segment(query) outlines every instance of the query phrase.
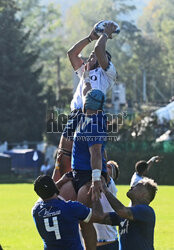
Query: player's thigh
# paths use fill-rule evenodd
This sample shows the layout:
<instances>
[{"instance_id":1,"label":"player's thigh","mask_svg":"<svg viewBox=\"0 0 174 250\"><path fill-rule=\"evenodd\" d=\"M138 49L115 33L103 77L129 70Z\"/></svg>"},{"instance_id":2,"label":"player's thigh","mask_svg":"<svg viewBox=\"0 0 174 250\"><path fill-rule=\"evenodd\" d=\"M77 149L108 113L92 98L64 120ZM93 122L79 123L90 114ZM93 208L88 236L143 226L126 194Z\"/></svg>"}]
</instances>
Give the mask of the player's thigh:
<instances>
[{"instance_id":1,"label":"player's thigh","mask_svg":"<svg viewBox=\"0 0 174 250\"><path fill-rule=\"evenodd\" d=\"M65 136L61 135L60 141L59 144L59 149L61 149L61 148L66 150L70 152L72 151L72 147L73 141L72 140L68 140Z\"/></svg>"},{"instance_id":2,"label":"player's thigh","mask_svg":"<svg viewBox=\"0 0 174 250\"><path fill-rule=\"evenodd\" d=\"M77 195L75 191L73 186L72 181L69 181L63 185L60 190L59 195L61 196L66 200L71 200L75 201L77 199Z\"/></svg>"},{"instance_id":3,"label":"player's thigh","mask_svg":"<svg viewBox=\"0 0 174 250\"><path fill-rule=\"evenodd\" d=\"M89 193L90 188L91 184L91 182L88 182L79 189L77 197L77 201L78 201L89 207L93 206L92 205L91 198L91 193Z\"/></svg>"},{"instance_id":4,"label":"player's thigh","mask_svg":"<svg viewBox=\"0 0 174 250\"><path fill-rule=\"evenodd\" d=\"M58 152L60 154L62 154L60 162L60 174L61 176L67 172L71 171L71 157L72 145L72 141L68 140L62 135L60 140Z\"/></svg>"},{"instance_id":5,"label":"player's thigh","mask_svg":"<svg viewBox=\"0 0 174 250\"><path fill-rule=\"evenodd\" d=\"M61 176L66 173L71 171L71 157L64 154L63 154L61 158L60 165L60 172Z\"/></svg>"}]
</instances>

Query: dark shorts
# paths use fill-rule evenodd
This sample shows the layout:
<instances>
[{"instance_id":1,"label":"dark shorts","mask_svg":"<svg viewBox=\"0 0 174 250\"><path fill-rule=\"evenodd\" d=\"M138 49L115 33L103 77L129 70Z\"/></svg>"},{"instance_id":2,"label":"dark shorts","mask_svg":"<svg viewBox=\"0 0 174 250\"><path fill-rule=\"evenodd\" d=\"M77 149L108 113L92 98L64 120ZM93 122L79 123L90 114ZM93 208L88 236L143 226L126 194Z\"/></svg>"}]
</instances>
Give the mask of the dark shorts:
<instances>
[{"instance_id":1,"label":"dark shorts","mask_svg":"<svg viewBox=\"0 0 174 250\"><path fill-rule=\"evenodd\" d=\"M96 250L118 250L119 248L119 244L118 240L112 243L101 246L97 246Z\"/></svg>"},{"instance_id":2,"label":"dark shorts","mask_svg":"<svg viewBox=\"0 0 174 250\"><path fill-rule=\"evenodd\" d=\"M72 173L72 178L73 178L72 180L73 186L75 190L76 193L78 193L79 189L84 185L92 180L92 170L74 170L70 173ZM107 181L107 173L102 171L102 175Z\"/></svg>"},{"instance_id":3,"label":"dark shorts","mask_svg":"<svg viewBox=\"0 0 174 250\"><path fill-rule=\"evenodd\" d=\"M82 110L80 109L76 109L72 111L68 118L68 121L64 129L62 134L63 134L64 137L69 139L72 140L73 140L74 133L76 129L77 125L81 118L82 112Z\"/></svg>"}]
</instances>

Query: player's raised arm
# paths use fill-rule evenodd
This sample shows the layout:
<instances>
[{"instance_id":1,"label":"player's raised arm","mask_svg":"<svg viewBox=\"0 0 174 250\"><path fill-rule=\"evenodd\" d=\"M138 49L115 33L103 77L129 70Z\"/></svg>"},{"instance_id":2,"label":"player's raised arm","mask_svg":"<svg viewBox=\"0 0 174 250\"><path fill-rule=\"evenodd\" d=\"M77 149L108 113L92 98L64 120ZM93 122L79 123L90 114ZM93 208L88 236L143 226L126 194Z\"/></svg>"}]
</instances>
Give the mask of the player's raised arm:
<instances>
[{"instance_id":1,"label":"player's raised arm","mask_svg":"<svg viewBox=\"0 0 174 250\"><path fill-rule=\"evenodd\" d=\"M89 71L89 64L88 62L85 66L85 71L84 71L82 76L83 82L83 88L82 92L83 94L82 98L84 99L85 96L88 91L92 89L90 82Z\"/></svg>"},{"instance_id":2,"label":"player's raised arm","mask_svg":"<svg viewBox=\"0 0 174 250\"><path fill-rule=\"evenodd\" d=\"M102 162L102 157L101 150L102 144L93 144L89 149L91 157L91 161L92 175L92 180L93 194L95 199L98 200L101 196L102 187L101 180Z\"/></svg>"},{"instance_id":3,"label":"player's raised arm","mask_svg":"<svg viewBox=\"0 0 174 250\"><path fill-rule=\"evenodd\" d=\"M79 69L83 63L83 61L80 56L81 51L90 43L94 40L98 39L98 37L95 33L93 29L90 34L86 37L79 41L74 45L73 46L73 47L69 49L67 53L72 66L74 69L75 70Z\"/></svg>"},{"instance_id":4,"label":"player's raised arm","mask_svg":"<svg viewBox=\"0 0 174 250\"><path fill-rule=\"evenodd\" d=\"M130 208L128 207L126 207L108 190L106 184L104 180L102 180L102 187L105 195L109 202L111 206L119 216L126 219L133 220L133 215Z\"/></svg>"},{"instance_id":5,"label":"player's raised arm","mask_svg":"<svg viewBox=\"0 0 174 250\"><path fill-rule=\"evenodd\" d=\"M120 221L120 217L115 213L114 212L108 213L110 212L104 213L102 205L100 200L96 200L94 193L94 187L93 185L91 192L92 190L92 213L91 215L90 222L95 223L105 224L110 225L119 225Z\"/></svg>"},{"instance_id":6,"label":"player's raised arm","mask_svg":"<svg viewBox=\"0 0 174 250\"><path fill-rule=\"evenodd\" d=\"M148 166L147 171L148 172L151 167L152 167L155 162L159 162L160 161L160 157L158 156L153 156L153 157L148 160L150 161L147 161Z\"/></svg>"},{"instance_id":7,"label":"player's raised arm","mask_svg":"<svg viewBox=\"0 0 174 250\"><path fill-rule=\"evenodd\" d=\"M105 70L108 66L108 57L106 53L106 43L108 38L111 39L112 39L112 34L115 30L116 29L116 25L113 23L110 23L106 24L105 28L102 34L98 40L97 41L95 45L95 46L94 50L98 60L99 65Z\"/></svg>"}]
</instances>

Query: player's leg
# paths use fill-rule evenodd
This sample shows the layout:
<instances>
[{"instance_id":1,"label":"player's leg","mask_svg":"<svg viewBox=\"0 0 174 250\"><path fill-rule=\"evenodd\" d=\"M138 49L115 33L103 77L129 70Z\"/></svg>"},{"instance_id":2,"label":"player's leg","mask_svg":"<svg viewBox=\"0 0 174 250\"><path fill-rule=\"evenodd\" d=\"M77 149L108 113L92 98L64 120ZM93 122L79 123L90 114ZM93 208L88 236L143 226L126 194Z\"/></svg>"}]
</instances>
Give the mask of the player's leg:
<instances>
[{"instance_id":1,"label":"player's leg","mask_svg":"<svg viewBox=\"0 0 174 250\"><path fill-rule=\"evenodd\" d=\"M72 147L72 143L71 141L67 142L69 141L66 142L66 137L65 139L63 135L62 134L59 146L62 146L62 148L58 148L57 153L55 159L55 167L53 171L52 177L55 182L56 182L66 173L71 171L71 152L67 150L64 149L63 146L67 148L67 149Z\"/></svg>"},{"instance_id":2,"label":"player's leg","mask_svg":"<svg viewBox=\"0 0 174 250\"><path fill-rule=\"evenodd\" d=\"M64 135L62 135L60 140L58 150L58 154L62 153L62 155L60 163L60 174L61 176L67 172L71 171L71 154L73 141L72 140L68 140Z\"/></svg>"},{"instance_id":3,"label":"player's leg","mask_svg":"<svg viewBox=\"0 0 174 250\"><path fill-rule=\"evenodd\" d=\"M81 222L80 225L83 238L85 243L86 249L87 250L96 250L96 247L97 237L95 229L93 225L93 223L87 223ZM90 207L92 206L91 199L91 195L88 194L89 189L91 185L91 182L89 182L83 186L79 189L78 194L77 200L87 206Z\"/></svg>"},{"instance_id":4,"label":"player's leg","mask_svg":"<svg viewBox=\"0 0 174 250\"><path fill-rule=\"evenodd\" d=\"M69 119L62 134L59 144L58 150L58 154L61 153L62 153L62 155L60 163L60 173L61 177L64 173L71 171L71 156L73 141L73 136L78 123L80 120L82 114L82 110L80 109L76 110L74 110L69 117Z\"/></svg>"},{"instance_id":5,"label":"player's leg","mask_svg":"<svg viewBox=\"0 0 174 250\"><path fill-rule=\"evenodd\" d=\"M68 182L64 184L61 188L59 192L59 195L63 197L66 201L69 200L75 201L77 199L77 195L74 188L72 181L68 181Z\"/></svg>"}]
</instances>

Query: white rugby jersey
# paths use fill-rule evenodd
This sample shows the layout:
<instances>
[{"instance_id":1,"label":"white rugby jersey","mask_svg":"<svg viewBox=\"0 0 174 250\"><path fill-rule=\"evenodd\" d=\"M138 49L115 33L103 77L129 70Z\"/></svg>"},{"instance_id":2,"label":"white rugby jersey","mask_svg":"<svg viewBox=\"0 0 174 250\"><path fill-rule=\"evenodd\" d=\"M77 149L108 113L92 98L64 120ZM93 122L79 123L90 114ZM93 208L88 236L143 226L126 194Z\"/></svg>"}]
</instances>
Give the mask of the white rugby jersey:
<instances>
[{"instance_id":1,"label":"white rugby jersey","mask_svg":"<svg viewBox=\"0 0 174 250\"><path fill-rule=\"evenodd\" d=\"M116 70L112 62L109 62L109 66L106 71L99 67L93 70L90 70L89 74L91 87L100 90L106 95L107 91L113 86L116 78ZM83 88L83 84L82 73L83 75L85 65L83 64L76 72L76 73L80 79L80 81L74 94L73 98L71 102L71 111L75 110L73 109L78 109L83 108L83 103L82 96L83 98L82 92Z\"/></svg>"},{"instance_id":2,"label":"white rugby jersey","mask_svg":"<svg viewBox=\"0 0 174 250\"><path fill-rule=\"evenodd\" d=\"M97 236L97 241L100 242L106 242L115 241L118 237L116 226L107 225L97 224L99 223L94 223L94 226L96 230ZM103 210L105 213L110 212L115 212L112 208L110 204L104 194L105 193L101 193L101 197L100 201L102 205L103 209ZM110 181L108 189L116 198L117 190L117 189L114 182L112 178L110 178Z\"/></svg>"},{"instance_id":3,"label":"white rugby jersey","mask_svg":"<svg viewBox=\"0 0 174 250\"><path fill-rule=\"evenodd\" d=\"M132 187L136 185L139 181L143 179L143 177L138 175L136 172L135 172L132 177L131 180L130 186Z\"/></svg>"}]
</instances>

